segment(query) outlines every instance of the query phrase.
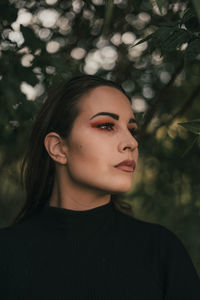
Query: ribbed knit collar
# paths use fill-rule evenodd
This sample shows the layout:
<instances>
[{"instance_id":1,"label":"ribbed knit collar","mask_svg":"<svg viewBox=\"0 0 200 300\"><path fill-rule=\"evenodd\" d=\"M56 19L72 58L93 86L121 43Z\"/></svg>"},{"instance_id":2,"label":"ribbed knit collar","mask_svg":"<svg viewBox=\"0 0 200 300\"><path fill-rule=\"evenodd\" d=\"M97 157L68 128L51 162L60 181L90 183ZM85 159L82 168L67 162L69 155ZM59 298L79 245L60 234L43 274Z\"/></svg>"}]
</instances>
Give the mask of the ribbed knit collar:
<instances>
[{"instance_id":1,"label":"ribbed knit collar","mask_svg":"<svg viewBox=\"0 0 200 300\"><path fill-rule=\"evenodd\" d=\"M79 237L96 233L96 232L104 230L107 226L108 227L112 222L113 224L115 209L112 199L109 203L96 207L92 209L82 211L78 211L64 208L49 206L49 204L45 206L42 212L41 216L43 221L48 223L52 227L61 229L61 228L66 230L74 235Z\"/></svg>"},{"instance_id":2,"label":"ribbed knit collar","mask_svg":"<svg viewBox=\"0 0 200 300\"><path fill-rule=\"evenodd\" d=\"M52 214L56 214L60 216L62 218L68 216L88 216L92 215L92 216L106 213L112 209L113 207L113 203L111 200L110 202L100 206L87 210L73 210L59 207L51 206L50 207L49 203L45 206L45 210L52 213Z\"/></svg>"}]
</instances>

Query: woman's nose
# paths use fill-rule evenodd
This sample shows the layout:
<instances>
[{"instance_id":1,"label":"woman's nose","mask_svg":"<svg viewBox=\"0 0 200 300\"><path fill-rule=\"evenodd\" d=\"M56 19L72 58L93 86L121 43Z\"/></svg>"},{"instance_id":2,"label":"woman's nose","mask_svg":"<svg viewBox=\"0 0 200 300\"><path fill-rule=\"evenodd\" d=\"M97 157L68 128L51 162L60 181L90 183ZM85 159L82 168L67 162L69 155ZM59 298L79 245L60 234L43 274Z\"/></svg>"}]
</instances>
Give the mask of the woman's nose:
<instances>
[{"instance_id":1,"label":"woman's nose","mask_svg":"<svg viewBox=\"0 0 200 300\"><path fill-rule=\"evenodd\" d=\"M126 150L127 149L131 150L129 151L134 151L138 146L138 142L130 133L130 131L128 135L123 135L119 144L119 151L122 152Z\"/></svg>"}]
</instances>

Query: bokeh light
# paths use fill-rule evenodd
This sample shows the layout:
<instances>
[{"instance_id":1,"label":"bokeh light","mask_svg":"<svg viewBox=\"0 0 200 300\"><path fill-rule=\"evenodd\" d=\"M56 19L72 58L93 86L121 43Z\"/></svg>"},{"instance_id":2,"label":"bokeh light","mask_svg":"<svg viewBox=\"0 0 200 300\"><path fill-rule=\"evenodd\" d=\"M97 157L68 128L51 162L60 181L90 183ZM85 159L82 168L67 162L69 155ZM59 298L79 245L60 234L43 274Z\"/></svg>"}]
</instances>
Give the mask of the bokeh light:
<instances>
[{"instance_id":1,"label":"bokeh light","mask_svg":"<svg viewBox=\"0 0 200 300\"><path fill-rule=\"evenodd\" d=\"M57 41L49 41L46 46L46 48L47 52L52 53L56 53L60 48L60 43Z\"/></svg>"},{"instance_id":2,"label":"bokeh light","mask_svg":"<svg viewBox=\"0 0 200 300\"><path fill-rule=\"evenodd\" d=\"M53 9L41 9L38 13L37 15L38 19L41 23L42 25L43 26L47 28L53 28L55 25L59 17L59 14L57 10Z\"/></svg>"}]
</instances>

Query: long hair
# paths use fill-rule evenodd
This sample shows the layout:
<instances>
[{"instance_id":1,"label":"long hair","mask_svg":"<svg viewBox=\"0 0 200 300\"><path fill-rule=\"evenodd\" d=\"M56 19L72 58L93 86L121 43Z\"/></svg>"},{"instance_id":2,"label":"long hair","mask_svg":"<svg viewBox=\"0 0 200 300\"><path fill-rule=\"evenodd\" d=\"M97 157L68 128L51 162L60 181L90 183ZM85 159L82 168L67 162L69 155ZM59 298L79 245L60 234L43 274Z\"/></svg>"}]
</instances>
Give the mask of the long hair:
<instances>
[{"instance_id":1,"label":"long hair","mask_svg":"<svg viewBox=\"0 0 200 300\"><path fill-rule=\"evenodd\" d=\"M55 171L55 164L48 154L44 146L44 141L45 137L49 132L53 131L59 134L63 138L67 139L70 134L73 124L79 113L79 108L78 104L82 96L86 94L93 89L100 86L108 86L116 88L126 95L126 97L131 101L121 86L116 83L115 82L91 75L83 75L74 78L63 84L55 89L50 91L48 96L37 116L33 125L27 151L23 160L21 170L21 177L22 185L25 189L26 195L25 202L22 208L14 220L11 225L15 224L19 221L29 216L33 213L43 208L47 203L51 195L54 181ZM111 195L111 199L116 201L113 201L119 209L119 203L117 202L117 195Z\"/></svg>"}]
</instances>

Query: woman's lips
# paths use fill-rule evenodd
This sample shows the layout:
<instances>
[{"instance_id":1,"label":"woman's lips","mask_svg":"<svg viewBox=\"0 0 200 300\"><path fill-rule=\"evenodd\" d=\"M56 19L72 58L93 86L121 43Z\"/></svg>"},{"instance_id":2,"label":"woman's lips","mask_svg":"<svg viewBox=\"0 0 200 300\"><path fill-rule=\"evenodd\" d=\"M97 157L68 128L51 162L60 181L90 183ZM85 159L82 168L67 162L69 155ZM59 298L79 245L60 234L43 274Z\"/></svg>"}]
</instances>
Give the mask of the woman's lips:
<instances>
[{"instance_id":1,"label":"woman's lips","mask_svg":"<svg viewBox=\"0 0 200 300\"><path fill-rule=\"evenodd\" d=\"M115 168L128 172L134 172L135 169L133 167L124 165L120 165L122 166L118 166Z\"/></svg>"},{"instance_id":2,"label":"woman's lips","mask_svg":"<svg viewBox=\"0 0 200 300\"><path fill-rule=\"evenodd\" d=\"M136 164L134 160L125 160L123 161L114 167L116 167L116 168L121 170L123 171L130 172L134 172L135 170Z\"/></svg>"}]
</instances>

